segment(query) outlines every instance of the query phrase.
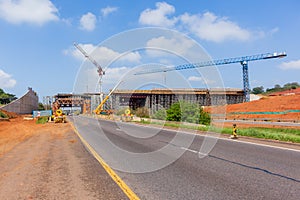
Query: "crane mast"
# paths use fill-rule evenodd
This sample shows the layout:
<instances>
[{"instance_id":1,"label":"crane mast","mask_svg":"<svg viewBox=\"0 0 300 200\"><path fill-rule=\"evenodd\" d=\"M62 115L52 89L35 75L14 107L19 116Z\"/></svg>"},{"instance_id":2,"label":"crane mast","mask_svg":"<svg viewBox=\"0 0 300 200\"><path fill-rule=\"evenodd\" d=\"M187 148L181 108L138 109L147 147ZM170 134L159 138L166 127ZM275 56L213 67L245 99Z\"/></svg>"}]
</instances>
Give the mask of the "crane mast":
<instances>
[{"instance_id":1,"label":"crane mast","mask_svg":"<svg viewBox=\"0 0 300 200\"><path fill-rule=\"evenodd\" d=\"M250 87L249 80L248 63L249 61L253 61L266 59L281 58L282 58L288 55L284 52L280 53L274 52L276 53L270 53L260 54L249 56L238 57L232 58L222 59L209 61L205 61L197 63L191 63L175 66L149 70L140 71L134 74L137 75L165 72L179 70L192 69L196 68L213 66L222 65L228 64L239 63L242 65L243 77L243 83L245 99L247 102L250 101Z\"/></svg>"},{"instance_id":2,"label":"crane mast","mask_svg":"<svg viewBox=\"0 0 300 200\"><path fill-rule=\"evenodd\" d=\"M100 99L101 103L103 101L103 97L102 82L103 75L105 75L105 72L99 64L90 56L76 43L74 43L74 45L87 59L97 67L97 71L99 75L100 92Z\"/></svg>"}]
</instances>

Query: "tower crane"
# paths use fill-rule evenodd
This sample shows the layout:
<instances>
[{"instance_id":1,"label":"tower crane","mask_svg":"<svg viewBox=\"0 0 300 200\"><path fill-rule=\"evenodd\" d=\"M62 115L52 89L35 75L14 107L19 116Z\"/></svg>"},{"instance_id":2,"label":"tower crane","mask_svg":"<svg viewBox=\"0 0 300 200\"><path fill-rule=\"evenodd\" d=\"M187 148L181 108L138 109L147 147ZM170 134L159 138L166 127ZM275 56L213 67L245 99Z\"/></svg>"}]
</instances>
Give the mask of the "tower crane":
<instances>
[{"instance_id":1,"label":"tower crane","mask_svg":"<svg viewBox=\"0 0 300 200\"><path fill-rule=\"evenodd\" d=\"M250 101L250 86L249 81L248 62L251 61L261 60L265 59L280 58L287 56L288 55L284 52L279 53L275 52L276 53L267 53L248 56L239 57L233 58L221 59L208 61L198 62L200 63L184 64L176 66L162 68L149 70L140 71L134 74L137 75L147 74L154 73L165 72L179 70L192 69L196 68L212 66L219 65L231 64L235 63L239 63L242 65L243 77L243 86L245 98L246 102Z\"/></svg>"},{"instance_id":2,"label":"tower crane","mask_svg":"<svg viewBox=\"0 0 300 200\"><path fill-rule=\"evenodd\" d=\"M97 67L97 71L99 75L99 79L100 91L100 102L104 101L103 100L102 82L102 78L104 74L105 76L105 72L102 68L100 64L99 66L99 63L86 53L78 44L74 42L74 45L84 56L85 57L92 63Z\"/></svg>"},{"instance_id":3,"label":"tower crane","mask_svg":"<svg viewBox=\"0 0 300 200\"><path fill-rule=\"evenodd\" d=\"M100 100L102 103L103 99L102 83L103 74L104 76L105 74L105 72L99 64L91 57L76 43L74 43L74 45L87 59L97 67L97 71L99 75L100 92Z\"/></svg>"}]
</instances>

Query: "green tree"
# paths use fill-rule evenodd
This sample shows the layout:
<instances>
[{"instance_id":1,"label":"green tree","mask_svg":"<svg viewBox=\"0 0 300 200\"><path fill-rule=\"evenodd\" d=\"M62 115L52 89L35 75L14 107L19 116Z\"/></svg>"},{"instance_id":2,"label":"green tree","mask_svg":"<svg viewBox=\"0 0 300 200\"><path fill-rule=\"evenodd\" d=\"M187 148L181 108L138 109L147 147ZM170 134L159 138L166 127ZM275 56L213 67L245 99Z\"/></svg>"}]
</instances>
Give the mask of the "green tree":
<instances>
[{"instance_id":1,"label":"green tree","mask_svg":"<svg viewBox=\"0 0 300 200\"><path fill-rule=\"evenodd\" d=\"M284 89L295 89L300 87L299 83L295 82L291 82L293 83L288 83L283 86Z\"/></svg>"},{"instance_id":2,"label":"green tree","mask_svg":"<svg viewBox=\"0 0 300 200\"><path fill-rule=\"evenodd\" d=\"M252 93L255 94L260 94L264 92L264 87L262 86L258 87L256 87L252 89Z\"/></svg>"},{"instance_id":3,"label":"green tree","mask_svg":"<svg viewBox=\"0 0 300 200\"><path fill-rule=\"evenodd\" d=\"M7 93L5 93L3 89L0 88L0 104L7 104L16 99L17 99L15 96L15 95Z\"/></svg>"},{"instance_id":4,"label":"green tree","mask_svg":"<svg viewBox=\"0 0 300 200\"><path fill-rule=\"evenodd\" d=\"M282 87L278 84L277 83L274 87L275 90L280 90L281 88Z\"/></svg>"},{"instance_id":5,"label":"green tree","mask_svg":"<svg viewBox=\"0 0 300 200\"><path fill-rule=\"evenodd\" d=\"M38 110L45 110L45 108L43 104L41 103L39 103L38 106Z\"/></svg>"},{"instance_id":6,"label":"green tree","mask_svg":"<svg viewBox=\"0 0 300 200\"><path fill-rule=\"evenodd\" d=\"M199 123L207 125L210 124L210 115L207 113L203 111L203 110L198 104L186 102L187 101L179 101L179 102L172 104L170 108L167 111L167 115L166 119L169 121L180 121L194 123L200 124Z\"/></svg>"},{"instance_id":7,"label":"green tree","mask_svg":"<svg viewBox=\"0 0 300 200\"><path fill-rule=\"evenodd\" d=\"M181 111L180 102L179 102L172 104L170 108L166 111L167 113L167 115L166 120L171 121L180 121L181 119Z\"/></svg>"}]
</instances>

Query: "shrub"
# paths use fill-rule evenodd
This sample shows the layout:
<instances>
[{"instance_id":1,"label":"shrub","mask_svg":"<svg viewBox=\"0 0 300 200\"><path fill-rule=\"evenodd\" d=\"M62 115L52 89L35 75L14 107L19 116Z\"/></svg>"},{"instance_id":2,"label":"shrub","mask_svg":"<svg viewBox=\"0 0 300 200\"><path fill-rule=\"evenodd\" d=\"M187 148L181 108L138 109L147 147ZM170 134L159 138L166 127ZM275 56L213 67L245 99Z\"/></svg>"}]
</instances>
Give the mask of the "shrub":
<instances>
[{"instance_id":1,"label":"shrub","mask_svg":"<svg viewBox=\"0 0 300 200\"><path fill-rule=\"evenodd\" d=\"M135 115L138 117L145 118L149 118L150 117L148 108L144 107L140 107L142 108L137 108L136 112L135 110Z\"/></svg>"},{"instance_id":2,"label":"shrub","mask_svg":"<svg viewBox=\"0 0 300 200\"><path fill-rule=\"evenodd\" d=\"M165 109L161 109L159 110L152 116L154 119L165 120L166 120L167 116L166 110Z\"/></svg>"},{"instance_id":3,"label":"shrub","mask_svg":"<svg viewBox=\"0 0 300 200\"><path fill-rule=\"evenodd\" d=\"M48 122L48 116L41 116L43 117L39 117L36 122L36 124L44 124Z\"/></svg>"},{"instance_id":4,"label":"shrub","mask_svg":"<svg viewBox=\"0 0 300 200\"><path fill-rule=\"evenodd\" d=\"M4 113L0 111L0 118L8 118L8 116Z\"/></svg>"},{"instance_id":5,"label":"shrub","mask_svg":"<svg viewBox=\"0 0 300 200\"><path fill-rule=\"evenodd\" d=\"M181 121L186 122L199 124L203 124L207 125L210 124L210 115L207 113L203 111L203 110L198 104L186 102L184 101L180 101L178 102L173 104L167 111L167 115L166 119L169 121Z\"/></svg>"}]
</instances>

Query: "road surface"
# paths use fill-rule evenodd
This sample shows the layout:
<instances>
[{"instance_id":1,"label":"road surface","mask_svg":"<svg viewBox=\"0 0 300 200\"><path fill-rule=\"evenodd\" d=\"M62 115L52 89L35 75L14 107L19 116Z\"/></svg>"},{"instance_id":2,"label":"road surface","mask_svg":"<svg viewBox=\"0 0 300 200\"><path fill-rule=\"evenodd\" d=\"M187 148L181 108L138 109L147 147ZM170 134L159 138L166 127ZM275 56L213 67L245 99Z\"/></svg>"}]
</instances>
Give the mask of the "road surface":
<instances>
[{"instance_id":1,"label":"road surface","mask_svg":"<svg viewBox=\"0 0 300 200\"><path fill-rule=\"evenodd\" d=\"M74 124L81 135L116 172L141 199L286 199L298 199L300 195L300 151L258 145L225 139L218 139L216 144L210 153L206 156L198 153L205 138L202 134L196 136L184 132L152 128L136 125L95 119L84 117L73 117ZM207 138L209 142L214 142L215 138ZM191 146L186 146L192 137ZM169 151L162 151L165 147L169 147Z\"/></svg>"}]
</instances>

